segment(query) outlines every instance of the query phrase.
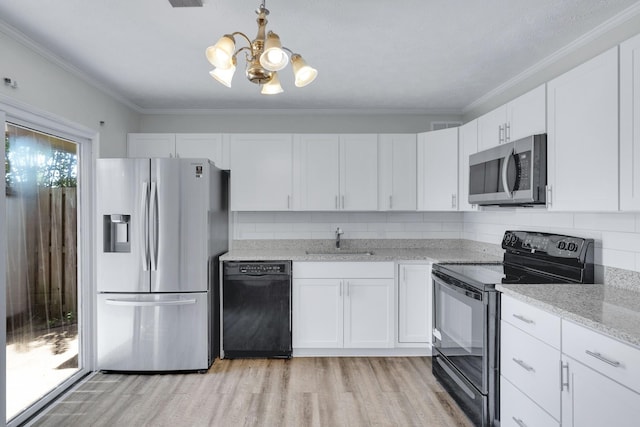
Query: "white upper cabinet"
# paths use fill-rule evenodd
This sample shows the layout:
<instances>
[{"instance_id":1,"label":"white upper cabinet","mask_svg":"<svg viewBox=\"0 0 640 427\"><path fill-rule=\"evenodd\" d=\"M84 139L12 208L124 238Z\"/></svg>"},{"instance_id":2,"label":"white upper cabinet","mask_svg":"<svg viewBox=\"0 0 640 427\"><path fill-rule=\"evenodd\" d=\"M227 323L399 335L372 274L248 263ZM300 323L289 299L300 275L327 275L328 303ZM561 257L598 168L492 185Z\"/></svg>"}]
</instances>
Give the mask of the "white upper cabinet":
<instances>
[{"instance_id":1,"label":"white upper cabinet","mask_svg":"<svg viewBox=\"0 0 640 427\"><path fill-rule=\"evenodd\" d=\"M548 115L547 168L549 193L547 199L549 209L567 211L618 211L618 161L618 48L615 47L553 80L548 83Z\"/></svg>"},{"instance_id":2,"label":"white upper cabinet","mask_svg":"<svg viewBox=\"0 0 640 427\"><path fill-rule=\"evenodd\" d=\"M505 142L513 141L533 135L547 133L546 110L546 87L544 84L520 96L507 104L507 122L505 125Z\"/></svg>"},{"instance_id":3,"label":"white upper cabinet","mask_svg":"<svg viewBox=\"0 0 640 427\"><path fill-rule=\"evenodd\" d=\"M185 158L209 158L218 168L225 169L229 169L229 161L228 144L224 143L222 134L209 134L184 133L175 135L176 157Z\"/></svg>"},{"instance_id":4,"label":"white upper cabinet","mask_svg":"<svg viewBox=\"0 0 640 427\"><path fill-rule=\"evenodd\" d=\"M295 179L296 209L317 211L328 210L378 210L378 155L377 134L336 135L330 134L304 134L295 136L295 159L293 167Z\"/></svg>"},{"instance_id":5,"label":"white upper cabinet","mask_svg":"<svg viewBox=\"0 0 640 427\"><path fill-rule=\"evenodd\" d=\"M339 158L340 148L339 135L325 134L304 134L295 136L294 161L294 184L296 199L299 203L296 207L303 210L319 211L334 210L339 209L339 196L340 186L339 182L340 166Z\"/></svg>"},{"instance_id":6,"label":"white upper cabinet","mask_svg":"<svg viewBox=\"0 0 640 427\"><path fill-rule=\"evenodd\" d=\"M128 135L128 157L144 158L157 157L169 158L170 157L193 158L208 158L218 167L222 169L229 169L228 150L228 142L223 141L223 134L205 134L185 133L181 134L165 133L132 133Z\"/></svg>"},{"instance_id":7,"label":"white upper cabinet","mask_svg":"<svg viewBox=\"0 0 640 427\"><path fill-rule=\"evenodd\" d=\"M127 156L131 158L146 158L157 157L164 158L175 157L175 134L169 133L130 133L127 137Z\"/></svg>"},{"instance_id":8,"label":"white upper cabinet","mask_svg":"<svg viewBox=\"0 0 640 427\"><path fill-rule=\"evenodd\" d=\"M416 180L417 182L416 139L416 134L381 134L379 138L379 192L378 196L379 210L396 210L407 211L416 210L417 205Z\"/></svg>"},{"instance_id":9,"label":"white upper cabinet","mask_svg":"<svg viewBox=\"0 0 640 427\"><path fill-rule=\"evenodd\" d=\"M378 157L377 134L352 134L340 136L340 174L341 208L345 210L377 210L378 206Z\"/></svg>"},{"instance_id":10,"label":"white upper cabinet","mask_svg":"<svg viewBox=\"0 0 640 427\"><path fill-rule=\"evenodd\" d=\"M418 134L418 180L417 184L418 196L418 210L448 211L457 210L458 174L458 128L452 128Z\"/></svg>"},{"instance_id":11,"label":"white upper cabinet","mask_svg":"<svg viewBox=\"0 0 640 427\"><path fill-rule=\"evenodd\" d=\"M478 119L478 152L503 143L517 140L529 136L546 132L546 98L545 85L543 84L483 116Z\"/></svg>"},{"instance_id":12,"label":"white upper cabinet","mask_svg":"<svg viewBox=\"0 0 640 427\"><path fill-rule=\"evenodd\" d=\"M620 173L620 209L624 211L640 211L640 35L620 44Z\"/></svg>"},{"instance_id":13,"label":"white upper cabinet","mask_svg":"<svg viewBox=\"0 0 640 427\"><path fill-rule=\"evenodd\" d=\"M236 134L231 136L230 141L232 178L231 179L231 210L238 211L280 211L292 209L292 167L293 145L292 136L284 134Z\"/></svg>"},{"instance_id":14,"label":"white upper cabinet","mask_svg":"<svg viewBox=\"0 0 640 427\"><path fill-rule=\"evenodd\" d=\"M473 211L478 209L477 205L468 203L469 183L469 156L478 151L478 120L474 120L463 125L459 129L459 171L458 206L458 210L463 211Z\"/></svg>"},{"instance_id":15,"label":"white upper cabinet","mask_svg":"<svg viewBox=\"0 0 640 427\"><path fill-rule=\"evenodd\" d=\"M504 142L504 137L505 125L507 120L506 105L503 105L478 118L478 152L498 145Z\"/></svg>"}]
</instances>

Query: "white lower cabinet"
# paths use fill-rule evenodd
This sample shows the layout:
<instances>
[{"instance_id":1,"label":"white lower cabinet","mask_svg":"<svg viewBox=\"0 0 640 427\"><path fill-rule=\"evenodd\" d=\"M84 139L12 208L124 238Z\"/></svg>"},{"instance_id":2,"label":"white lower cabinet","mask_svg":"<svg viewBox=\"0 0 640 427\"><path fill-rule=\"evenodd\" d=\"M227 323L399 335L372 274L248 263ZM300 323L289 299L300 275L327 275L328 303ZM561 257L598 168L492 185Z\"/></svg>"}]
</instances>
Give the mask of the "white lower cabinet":
<instances>
[{"instance_id":1,"label":"white lower cabinet","mask_svg":"<svg viewBox=\"0 0 640 427\"><path fill-rule=\"evenodd\" d=\"M569 321L562 320L563 347L562 366L562 426L582 427L599 426L605 425L621 427L628 426L637 426L640 419L640 349L631 346Z\"/></svg>"},{"instance_id":2,"label":"white lower cabinet","mask_svg":"<svg viewBox=\"0 0 640 427\"><path fill-rule=\"evenodd\" d=\"M523 302L505 295L501 295L500 349L501 397L501 425L525 426L558 425L561 417L560 385L560 318ZM515 389L517 394L511 393Z\"/></svg>"},{"instance_id":3,"label":"white lower cabinet","mask_svg":"<svg viewBox=\"0 0 640 427\"><path fill-rule=\"evenodd\" d=\"M302 262L293 264L293 348L388 348L393 346L394 304L394 263L372 263L362 262L326 263Z\"/></svg>"},{"instance_id":4,"label":"white lower cabinet","mask_svg":"<svg viewBox=\"0 0 640 427\"><path fill-rule=\"evenodd\" d=\"M342 281L338 279L306 279L300 278L293 281L293 323L292 327L293 333L293 347L302 348L343 348L343 310Z\"/></svg>"},{"instance_id":5,"label":"white lower cabinet","mask_svg":"<svg viewBox=\"0 0 640 427\"><path fill-rule=\"evenodd\" d=\"M554 426L579 427L614 426L618 427L637 426L640 419L640 349L512 298L502 294L500 408L500 426Z\"/></svg>"},{"instance_id":6,"label":"white lower cabinet","mask_svg":"<svg viewBox=\"0 0 640 427\"><path fill-rule=\"evenodd\" d=\"M563 354L562 361L565 372L568 371L568 377L563 385L562 400L562 425L568 427L597 427L606 426L627 427L638 426L640 418L640 394L636 393L602 374Z\"/></svg>"},{"instance_id":7,"label":"white lower cabinet","mask_svg":"<svg viewBox=\"0 0 640 427\"><path fill-rule=\"evenodd\" d=\"M559 367L560 351L516 328L508 323L503 321L501 325L501 376L513 383L527 396L556 419L560 420L560 371Z\"/></svg>"},{"instance_id":8,"label":"white lower cabinet","mask_svg":"<svg viewBox=\"0 0 640 427\"><path fill-rule=\"evenodd\" d=\"M430 347L432 326L432 293L431 264L399 264L398 269L398 343L411 343L427 345Z\"/></svg>"},{"instance_id":9,"label":"white lower cabinet","mask_svg":"<svg viewBox=\"0 0 640 427\"><path fill-rule=\"evenodd\" d=\"M501 376L500 381L501 405L501 412L500 427L526 427L549 426L560 426L560 423L552 417L508 380Z\"/></svg>"}]
</instances>

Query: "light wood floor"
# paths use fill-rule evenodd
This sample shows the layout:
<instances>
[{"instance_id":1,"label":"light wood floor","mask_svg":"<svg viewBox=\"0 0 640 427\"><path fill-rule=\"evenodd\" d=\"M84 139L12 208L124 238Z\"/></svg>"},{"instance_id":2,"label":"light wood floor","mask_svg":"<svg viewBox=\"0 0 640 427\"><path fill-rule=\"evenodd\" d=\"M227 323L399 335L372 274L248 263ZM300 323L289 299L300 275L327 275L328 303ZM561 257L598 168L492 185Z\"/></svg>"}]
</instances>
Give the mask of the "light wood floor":
<instances>
[{"instance_id":1,"label":"light wood floor","mask_svg":"<svg viewBox=\"0 0 640 427\"><path fill-rule=\"evenodd\" d=\"M207 374L163 375L139 375L97 374L64 397L33 425L40 426L332 426L472 426L431 374L431 359L427 357L394 357L390 358L296 358L288 360L217 360Z\"/></svg>"}]
</instances>

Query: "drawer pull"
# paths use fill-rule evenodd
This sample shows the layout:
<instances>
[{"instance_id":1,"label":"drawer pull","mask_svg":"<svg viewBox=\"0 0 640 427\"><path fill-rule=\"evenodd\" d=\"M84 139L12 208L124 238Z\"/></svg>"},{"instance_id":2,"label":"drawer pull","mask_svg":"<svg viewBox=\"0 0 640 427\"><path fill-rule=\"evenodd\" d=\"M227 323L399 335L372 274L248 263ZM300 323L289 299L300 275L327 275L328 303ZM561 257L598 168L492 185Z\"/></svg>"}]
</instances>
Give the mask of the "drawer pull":
<instances>
[{"instance_id":1,"label":"drawer pull","mask_svg":"<svg viewBox=\"0 0 640 427\"><path fill-rule=\"evenodd\" d=\"M535 372L535 369L521 360L520 359L512 358L513 361L524 369L530 372Z\"/></svg>"},{"instance_id":2,"label":"drawer pull","mask_svg":"<svg viewBox=\"0 0 640 427\"><path fill-rule=\"evenodd\" d=\"M596 352L592 352L588 350L585 350L586 354L595 358L610 365L614 367L618 367L622 364L621 363L617 361L611 360L601 355L600 353Z\"/></svg>"},{"instance_id":3,"label":"drawer pull","mask_svg":"<svg viewBox=\"0 0 640 427\"><path fill-rule=\"evenodd\" d=\"M528 324L532 324L536 323L534 321L527 318L521 315L517 314L513 314L513 318L514 317L519 320Z\"/></svg>"},{"instance_id":4,"label":"drawer pull","mask_svg":"<svg viewBox=\"0 0 640 427\"><path fill-rule=\"evenodd\" d=\"M521 427L527 427L527 425L520 419L513 416L512 418L517 425Z\"/></svg>"}]
</instances>

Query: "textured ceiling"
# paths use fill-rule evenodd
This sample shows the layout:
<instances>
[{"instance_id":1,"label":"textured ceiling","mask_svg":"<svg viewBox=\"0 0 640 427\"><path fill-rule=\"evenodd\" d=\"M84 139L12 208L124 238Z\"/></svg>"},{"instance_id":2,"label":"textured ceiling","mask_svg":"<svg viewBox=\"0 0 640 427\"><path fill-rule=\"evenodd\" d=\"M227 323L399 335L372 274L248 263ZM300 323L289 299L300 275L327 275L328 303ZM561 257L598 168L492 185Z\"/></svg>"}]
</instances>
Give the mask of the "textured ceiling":
<instances>
[{"instance_id":1,"label":"textured ceiling","mask_svg":"<svg viewBox=\"0 0 640 427\"><path fill-rule=\"evenodd\" d=\"M88 75L95 81L142 109L218 109L241 108L264 109L382 109L458 111L635 3L635 0L350 0L268 0L265 5L270 11L268 28L278 33L284 45L301 54L320 73L315 82L305 88L294 88L290 66L279 73L285 93L274 96L259 95L259 87L243 78L244 58L239 58L232 89L222 86L207 74L211 68L204 55L204 50L226 32L241 31L253 39L256 30L255 15L259 0L206 0L201 8L172 8L167 0L1 0L0 19L41 46Z\"/></svg>"}]
</instances>

